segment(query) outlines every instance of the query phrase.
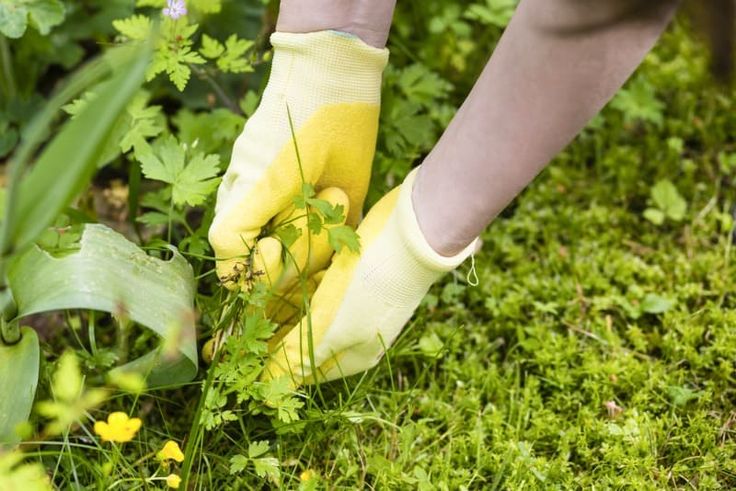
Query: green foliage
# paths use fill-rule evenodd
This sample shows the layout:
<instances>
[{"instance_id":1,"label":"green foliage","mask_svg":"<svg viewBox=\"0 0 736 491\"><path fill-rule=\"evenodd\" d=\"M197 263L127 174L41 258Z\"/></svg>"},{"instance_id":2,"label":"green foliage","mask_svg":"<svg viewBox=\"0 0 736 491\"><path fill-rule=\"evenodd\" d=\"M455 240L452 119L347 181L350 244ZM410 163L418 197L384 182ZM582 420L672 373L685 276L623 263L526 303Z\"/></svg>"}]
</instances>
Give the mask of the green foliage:
<instances>
[{"instance_id":1,"label":"green foliage","mask_svg":"<svg viewBox=\"0 0 736 491\"><path fill-rule=\"evenodd\" d=\"M46 433L50 435L56 435L69 430L72 424L84 419L88 411L103 402L107 395L105 391L100 389L84 390L84 385L77 357L73 352L67 351L59 359L52 383L53 400L42 401L38 403L36 409L39 414L51 420L46 427Z\"/></svg>"},{"instance_id":2,"label":"green foliage","mask_svg":"<svg viewBox=\"0 0 736 491\"><path fill-rule=\"evenodd\" d=\"M733 431L735 358L733 238L735 100L732 93L714 88L707 79L704 49L678 22L612 103L484 235L485 247L474 257L480 286L471 288L463 270L435 286L394 348L376 370L344 381L294 391L286 379L261 379L269 341L279 328L265 314L272 299L262 285L239 295L220 289L206 236L212 217L216 182L229 160L233 142L258 104L269 57L264 24L274 16L258 2L187 1L188 16L177 21L160 17L165 0L66 0L66 19L43 37L36 28L8 42L14 84L10 84L3 69L0 93L14 85L18 96L0 107L0 154L15 152L19 137L31 129L28 116L46 107L48 87L63 85L65 75L95 50L121 43L139 44L160 24L150 81L110 119L113 136L97 154L95 187L84 191L44 243L55 254L73 242L81 221L105 220L154 255L169 257L171 244L181 250L197 276L197 335L170 331L193 345L217 335L222 345L211 366L201 370L193 383L152 390L109 369L123 358L132 359L159 347L160 337L133 323L117 322L110 316L78 309L40 318L42 363L39 374L39 410L32 415L25 435L39 442L27 454L47 469L56 488L160 486L169 472L183 476L182 488L387 489L732 489L736 484L736 442ZM370 201L375 201L426 155L463 100L508 21L514 3L508 0L398 2L385 88ZM336 227L345 211L316 198L315 190L306 185L294 205L308 215L309 232L329 230L332 247L358 249L349 228ZM95 445L88 422L120 409L145 420L134 442L121 447ZM27 488L41 469L23 467L17 454L2 454L0 489L21 479ZM73 388L81 377L90 388L109 380L108 397L95 409L80 396L62 400L65 390L57 373ZM110 92L93 76L86 95L66 108L75 121ZM184 463L164 465L148 460L168 438L187 442ZM99 203L121 188L122 216L111 218ZM275 230L287 245L297 239L300 230L288 224ZM59 132L55 120L41 134L44 141ZM76 370L67 357L54 360L60 352L76 352Z\"/></svg>"},{"instance_id":3,"label":"green foliage","mask_svg":"<svg viewBox=\"0 0 736 491\"><path fill-rule=\"evenodd\" d=\"M60 24L64 19L65 10L64 5L60 0L0 0L0 33L10 38L19 38L23 36L29 23L38 30L40 34L45 35L49 34L51 28Z\"/></svg>"},{"instance_id":4,"label":"green foliage","mask_svg":"<svg viewBox=\"0 0 736 491\"><path fill-rule=\"evenodd\" d=\"M687 204L671 181L667 180L660 180L652 188L650 194L653 207L646 209L643 214L645 218L656 225L661 225L667 219L679 222L684 219L687 208Z\"/></svg>"},{"instance_id":5,"label":"green foliage","mask_svg":"<svg viewBox=\"0 0 736 491\"><path fill-rule=\"evenodd\" d=\"M235 35L230 36L226 41L224 45L205 34L202 38L202 47L199 53L206 58L211 59L215 59L218 67L222 72L229 73L241 73L253 71L253 67L243 56L250 50L254 43L253 41L240 39Z\"/></svg>"},{"instance_id":6,"label":"green foliage","mask_svg":"<svg viewBox=\"0 0 736 491\"><path fill-rule=\"evenodd\" d=\"M23 463L24 457L22 452L14 452L0 453L0 489L12 490L21 489L29 491L47 491L52 489L48 477L44 471L43 466L37 463Z\"/></svg>"},{"instance_id":7,"label":"green foliage","mask_svg":"<svg viewBox=\"0 0 736 491\"><path fill-rule=\"evenodd\" d=\"M139 156L143 173L147 178L164 182L171 185L172 201L175 206L187 205L194 206L202 204L209 195L213 193L219 183L219 156L215 155L206 155L193 150L189 152L179 144L175 137L170 136L155 143L151 152L146 152ZM187 153L191 154L189 159Z\"/></svg>"}]
</instances>

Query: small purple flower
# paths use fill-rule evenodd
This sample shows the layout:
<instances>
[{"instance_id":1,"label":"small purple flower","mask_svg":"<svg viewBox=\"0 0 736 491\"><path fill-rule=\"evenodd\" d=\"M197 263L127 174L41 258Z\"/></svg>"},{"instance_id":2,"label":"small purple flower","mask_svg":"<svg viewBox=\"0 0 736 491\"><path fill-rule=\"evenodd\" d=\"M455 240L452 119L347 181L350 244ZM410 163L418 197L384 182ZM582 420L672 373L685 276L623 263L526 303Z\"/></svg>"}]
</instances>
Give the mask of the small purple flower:
<instances>
[{"instance_id":1,"label":"small purple flower","mask_svg":"<svg viewBox=\"0 0 736 491\"><path fill-rule=\"evenodd\" d=\"M163 9L163 14L175 20L188 14L186 7L184 0L167 0L167 7Z\"/></svg>"}]
</instances>

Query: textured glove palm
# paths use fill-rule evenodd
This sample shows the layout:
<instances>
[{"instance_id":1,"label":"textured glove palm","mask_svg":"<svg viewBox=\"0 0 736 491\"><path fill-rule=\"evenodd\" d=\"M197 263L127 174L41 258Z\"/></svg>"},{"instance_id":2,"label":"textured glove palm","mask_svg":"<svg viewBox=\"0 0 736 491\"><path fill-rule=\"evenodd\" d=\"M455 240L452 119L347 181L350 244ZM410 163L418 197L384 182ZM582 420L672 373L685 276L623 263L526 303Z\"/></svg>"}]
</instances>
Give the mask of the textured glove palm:
<instances>
[{"instance_id":1,"label":"textured glove palm","mask_svg":"<svg viewBox=\"0 0 736 491\"><path fill-rule=\"evenodd\" d=\"M248 270L248 258L265 226L280 213L289 208L294 197L300 195L304 181L319 190L339 187L348 197L348 224L357 225L370 178L370 170L374 154L380 105L380 89L382 72L387 62L388 51L370 47L356 37L332 31L302 34L274 33L271 38L274 50L271 75L260 105L235 143L231 162L218 191L216 213L208 236L216 255L218 276L228 289L242 286ZM263 248L270 257L280 257L280 247L276 239L268 239ZM294 258L303 263L307 258Z\"/></svg>"}]
</instances>

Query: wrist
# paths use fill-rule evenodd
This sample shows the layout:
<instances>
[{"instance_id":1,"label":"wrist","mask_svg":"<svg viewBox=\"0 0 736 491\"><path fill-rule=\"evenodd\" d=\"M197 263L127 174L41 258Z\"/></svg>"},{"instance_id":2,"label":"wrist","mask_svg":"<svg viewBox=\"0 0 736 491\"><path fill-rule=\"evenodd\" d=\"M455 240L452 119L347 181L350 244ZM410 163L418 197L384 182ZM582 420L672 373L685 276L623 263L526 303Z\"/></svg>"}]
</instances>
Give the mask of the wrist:
<instances>
[{"instance_id":1,"label":"wrist","mask_svg":"<svg viewBox=\"0 0 736 491\"><path fill-rule=\"evenodd\" d=\"M358 37L367 44L379 48L384 48L387 40L396 0L282 0L276 27L277 31L293 33L305 33L326 30L334 30L349 33Z\"/></svg>"}]
</instances>

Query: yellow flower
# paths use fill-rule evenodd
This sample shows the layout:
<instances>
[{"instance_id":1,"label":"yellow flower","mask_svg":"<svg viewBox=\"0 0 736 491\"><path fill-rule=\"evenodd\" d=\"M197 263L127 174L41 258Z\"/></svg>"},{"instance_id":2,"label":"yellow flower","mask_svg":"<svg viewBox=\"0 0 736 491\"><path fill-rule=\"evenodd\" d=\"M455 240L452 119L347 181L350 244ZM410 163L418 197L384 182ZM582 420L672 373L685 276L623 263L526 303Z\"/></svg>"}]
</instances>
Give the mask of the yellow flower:
<instances>
[{"instance_id":1,"label":"yellow flower","mask_svg":"<svg viewBox=\"0 0 736 491\"><path fill-rule=\"evenodd\" d=\"M170 459L180 463L185 459L184 455L177 442L170 440L165 443L165 444L161 450L157 453L157 458L161 461L165 461Z\"/></svg>"},{"instance_id":2,"label":"yellow flower","mask_svg":"<svg viewBox=\"0 0 736 491\"><path fill-rule=\"evenodd\" d=\"M317 472L311 469L307 469L300 474L300 479L302 482L306 482L311 480L317 477Z\"/></svg>"},{"instance_id":3,"label":"yellow flower","mask_svg":"<svg viewBox=\"0 0 736 491\"><path fill-rule=\"evenodd\" d=\"M166 482L169 488L178 489L180 485L181 481L181 477L175 474L170 474L170 475L166 477Z\"/></svg>"},{"instance_id":4,"label":"yellow flower","mask_svg":"<svg viewBox=\"0 0 736 491\"><path fill-rule=\"evenodd\" d=\"M94 432L100 436L103 442L108 441L122 443L131 441L142 425L142 421L138 418L129 418L128 415L122 412L115 412L108 415L107 422L101 421L94 422Z\"/></svg>"}]
</instances>

